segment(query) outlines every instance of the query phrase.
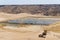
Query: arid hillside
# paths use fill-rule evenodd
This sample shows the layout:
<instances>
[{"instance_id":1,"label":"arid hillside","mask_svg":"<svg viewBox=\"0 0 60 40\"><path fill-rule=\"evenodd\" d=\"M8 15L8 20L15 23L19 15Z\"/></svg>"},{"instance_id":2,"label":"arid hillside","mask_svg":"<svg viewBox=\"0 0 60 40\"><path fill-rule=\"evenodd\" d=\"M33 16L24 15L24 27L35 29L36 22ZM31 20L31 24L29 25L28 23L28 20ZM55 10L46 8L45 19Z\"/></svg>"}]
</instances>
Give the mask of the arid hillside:
<instances>
[{"instance_id":1,"label":"arid hillside","mask_svg":"<svg viewBox=\"0 0 60 40\"><path fill-rule=\"evenodd\" d=\"M49 16L60 16L60 5L54 5L56 4L52 5L0 5L0 12L8 13L12 14L10 13L14 14L25 13L35 14L39 14Z\"/></svg>"}]
</instances>

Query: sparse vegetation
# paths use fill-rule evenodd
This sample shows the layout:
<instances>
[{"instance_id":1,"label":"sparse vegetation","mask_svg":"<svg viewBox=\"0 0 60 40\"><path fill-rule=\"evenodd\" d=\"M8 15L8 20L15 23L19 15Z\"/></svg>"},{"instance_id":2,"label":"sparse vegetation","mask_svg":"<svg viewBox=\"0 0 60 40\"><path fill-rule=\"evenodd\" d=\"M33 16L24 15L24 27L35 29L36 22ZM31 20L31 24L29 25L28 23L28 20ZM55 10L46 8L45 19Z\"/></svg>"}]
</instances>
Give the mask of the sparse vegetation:
<instances>
[{"instance_id":1,"label":"sparse vegetation","mask_svg":"<svg viewBox=\"0 0 60 40\"><path fill-rule=\"evenodd\" d=\"M59 16L60 14L60 5L0 5L0 12L2 12L12 14L14 14L25 13L36 14L41 14L47 16ZM7 10L7 11L6 12L6 10Z\"/></svg>"},{"instance_id":2,"label":"sparse vegetation","mask_svg":"<svg viewBox=\"0 0 60 40\"><path fill-rule=\"evenodd\" d=\"M4 28L2 27L6 26L6 24L2 24L4 23L0 24L0 28Z\"/></svg>"},{"instance_id":3,"label":"sparse vegetation","mask_svg":"<svg viewBox=\"0 0 60 40\"><path fill-rule=\"evenodd\" d=\"M6 24L0 24L0 26L6 26Z\"/></svg>"}]
</instances>

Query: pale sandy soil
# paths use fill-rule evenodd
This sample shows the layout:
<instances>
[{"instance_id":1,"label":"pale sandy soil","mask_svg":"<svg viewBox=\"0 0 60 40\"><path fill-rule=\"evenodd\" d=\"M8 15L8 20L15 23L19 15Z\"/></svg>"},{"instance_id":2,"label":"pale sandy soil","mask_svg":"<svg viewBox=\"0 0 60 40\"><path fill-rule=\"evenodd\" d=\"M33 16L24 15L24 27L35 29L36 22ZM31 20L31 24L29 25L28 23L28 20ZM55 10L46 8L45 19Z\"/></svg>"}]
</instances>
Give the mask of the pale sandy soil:
<instances>
[{"instance_id":1,"label":"pale sandy soil","mask_svg":"<svg viewBox=\"0 0 60 40\"><path fill-rule=\"evenodd\" d=\"M0 40L60 40L60 33L56 33L49 31L48 32L46 38L41 38L40 36L40 38L37 36L43 32L43 28L41 26L33 25L35 26L29 25L29 27L26 27L14 28L5 27L1 29L0 27Z\"/></svg>"},{"instance_id":2,"label":"pale sandy soil","mask_svg":"<svg viewBox=\"0 0 60 40\"><path fill-rule=\"evenodd\" d=\"M49 30L47 35L46 38L41 38L40 36L40 38L37 36L43 32L43 28L41 26L33 25L35 26L30 25L26 27L20 27L18 28L14 27L16 28L10 27L2 27L4 28L0 27L0 40L60 40L60 33L55 33L50 31ZM18 15L14 14L8 14L0 13L0 23L2 21L13 20L19 18L30 16L32 16L36 17L38 15L33 15L29 14L29 15L25 13L21 14L16 14Z\"/></svg>"},{"instance_id":3,"label":"pale sandy soil","mask_svg":"<svg viewBox=\"0 0 60 40\"><path fill-rule=\"evenodd\" d=\"M57 17L60 21L60 17L58 17L46 16L38 14L38 17L36 13L36 15L29 14L27 13L15 14L11 14L0 12L0 22L4 21L13 20L21 18L26 18L30 17L33 18L31 17L35 18L46 19L56 19L57 21Z\"/></svg>"},{"instance_id":4,"label":"pale sandy soil","mask_svg":"<svg viewBox=\"0 0 60 40\"><path fill-rule=\"evenodd\" d=\"M0 13L0 20L1 18L0 22L3 21L11 20L16 19L23 17L29 16L25 13L21 14L10 14L4 13Z\"/></svg>"},{"instance_id":5,"label":"pale sandy soil","mask_svg":"<svg viewBox=\"0 0 60 40\"><path fill-rule=\"evenodd\" d=\"M31 16L36 17L38 15L34 15L26 13L15 14L11 14L0 12L0 20L1 18L0 22L3 21L12 20L20 18L24 18L29 16L30 17ZM40 16L40 15L39 14L39 16ZM42 16L42 15L41 14L41 16Z\"/></svg>"}]
</instances>

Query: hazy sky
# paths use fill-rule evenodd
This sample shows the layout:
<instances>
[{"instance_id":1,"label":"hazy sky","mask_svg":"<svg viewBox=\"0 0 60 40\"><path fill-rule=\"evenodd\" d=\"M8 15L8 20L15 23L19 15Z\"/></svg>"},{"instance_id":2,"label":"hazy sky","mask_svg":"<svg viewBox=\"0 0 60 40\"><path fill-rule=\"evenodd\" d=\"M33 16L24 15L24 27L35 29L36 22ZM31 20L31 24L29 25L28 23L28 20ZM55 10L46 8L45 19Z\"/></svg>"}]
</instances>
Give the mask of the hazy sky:
<instances>
[{"instance_id":1,"label":"hazy sky","mask_svg":"<svg viewBox=\"0 0 60 40\"><path fill-rule=\"evenodd\" d=\"M16 4L20 5L25 4L60 4L60 0L0 0L0 5L4 5L8 4L9 5L10 4L11 6L11 4L15 5Z\"/></svg>"}]
</instances>

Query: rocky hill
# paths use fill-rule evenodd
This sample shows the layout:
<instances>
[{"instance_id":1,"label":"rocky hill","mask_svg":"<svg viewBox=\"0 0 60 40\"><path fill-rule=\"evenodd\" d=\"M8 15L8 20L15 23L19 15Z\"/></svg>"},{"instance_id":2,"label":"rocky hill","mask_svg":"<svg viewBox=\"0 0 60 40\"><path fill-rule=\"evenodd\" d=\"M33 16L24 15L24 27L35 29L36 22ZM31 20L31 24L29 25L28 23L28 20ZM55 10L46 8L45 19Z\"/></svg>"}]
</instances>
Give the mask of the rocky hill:
<instances>
[{"instance_id":1,"label":"rocky hill","mask_svg":"<svg viewBox=\"0 0 60 40\"><path fill-rule=\"evenodd\" d=\"M0 5L0 12L8 13L12 14L10 13L14 14L25 13L29 13L34 15L35 14L40 14L48 16L60 16L60 5L59 5L53 4L55 5Z\"/></svg>"}]
</instances>

